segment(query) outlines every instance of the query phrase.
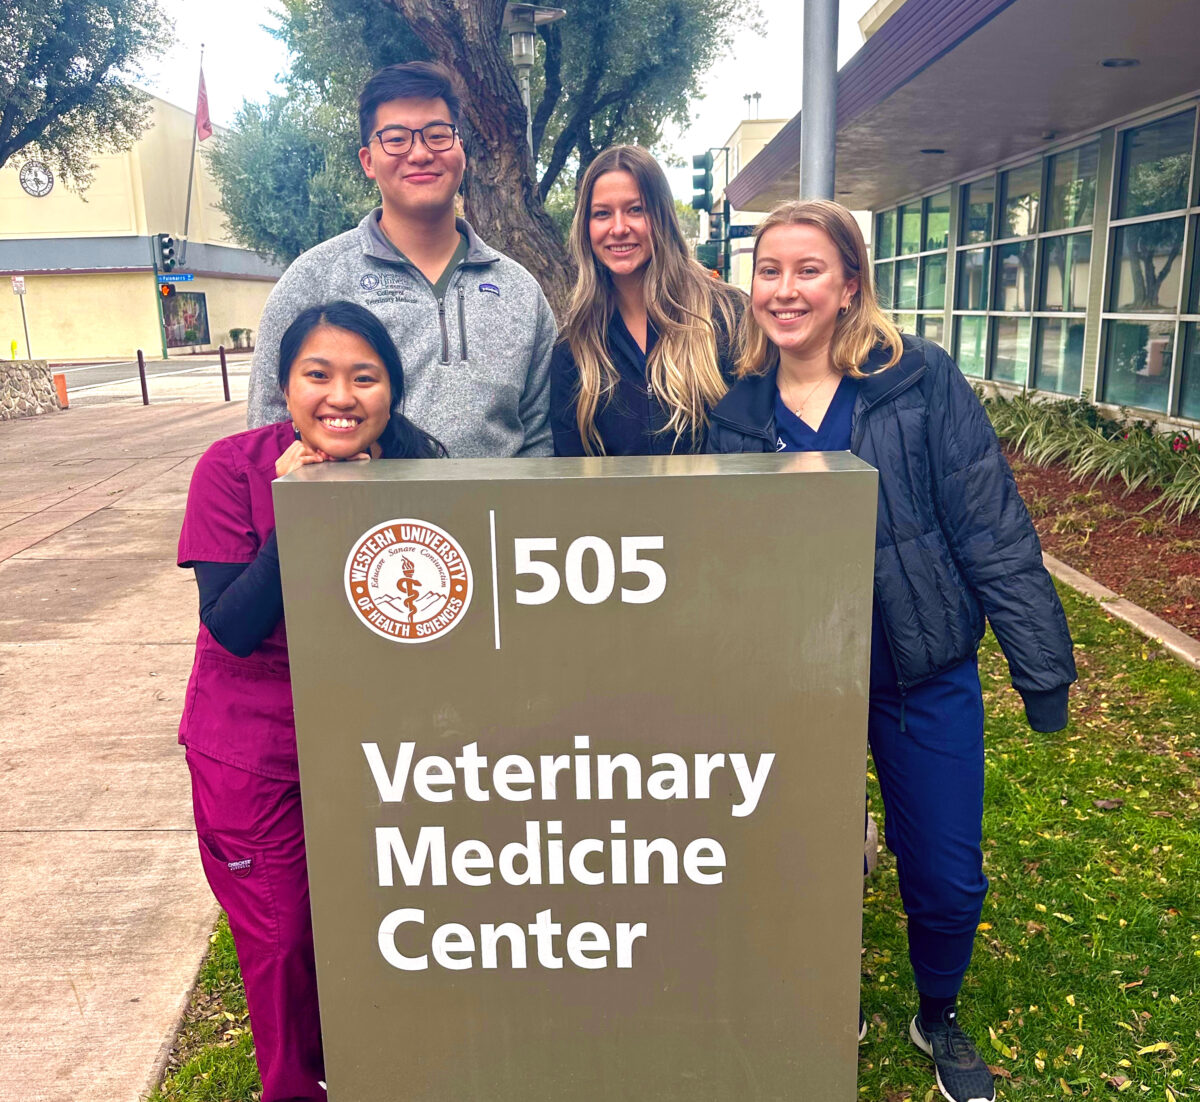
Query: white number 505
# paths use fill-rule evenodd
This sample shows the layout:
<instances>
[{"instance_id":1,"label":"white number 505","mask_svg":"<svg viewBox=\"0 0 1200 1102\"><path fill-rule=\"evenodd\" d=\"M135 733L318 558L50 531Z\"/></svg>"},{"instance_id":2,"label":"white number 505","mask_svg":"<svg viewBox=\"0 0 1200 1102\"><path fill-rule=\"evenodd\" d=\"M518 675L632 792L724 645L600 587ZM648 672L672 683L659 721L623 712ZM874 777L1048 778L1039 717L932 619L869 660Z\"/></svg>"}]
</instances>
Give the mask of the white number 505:
<instances>
[{"instance_id":1,"label":"white number 505","mask_svg":"<svg viewBox=\"0 0 1200 1102\"><path fill-rule=\"evenodd\" d=\"M566 550L562 577L554 563L534 557L536 553L557 552L557 538L515 538L514 543L515 574L536 575L542 583L536 590L516 590L518 604L537 605L548 603L558 595L564 575L568 594L577 602L590 605L602 603L611 596L616 586L616 568L613 550L604 539L594 536L581 536L573 541ZM638 588L620 587L620 598L623 603L646 604L657 600L665 591L667 580L665 569L658 561L640 557L639 552L664 549L663 536L621 536L621 575L642 575L646 584ZM596 574L594 586L589 589L584 580L583 565L588 555L594 557Z\"/></svg>"}]
</instances>

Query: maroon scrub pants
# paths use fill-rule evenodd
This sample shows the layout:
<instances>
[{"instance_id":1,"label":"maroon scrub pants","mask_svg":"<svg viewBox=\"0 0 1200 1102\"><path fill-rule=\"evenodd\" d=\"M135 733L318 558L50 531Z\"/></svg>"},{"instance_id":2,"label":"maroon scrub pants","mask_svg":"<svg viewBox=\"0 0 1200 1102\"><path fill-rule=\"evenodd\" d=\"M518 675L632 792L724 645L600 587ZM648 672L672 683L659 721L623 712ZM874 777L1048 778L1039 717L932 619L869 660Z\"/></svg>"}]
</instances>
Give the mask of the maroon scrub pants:
<instances>
[{"instance_id":1,"label":"maroon scrub pants","mask_svg":"<svg viewBox=\"0 0 1200 1102\"><path fill-rule=\"evenodd\" d=\"M213 893L228 915L242 973L263 1091L262 1102L325 1102L324 1074L299 784L261 777L189 750L187 759L191 774L195 818L203 867Z\"/></svg>"}]
</instances>

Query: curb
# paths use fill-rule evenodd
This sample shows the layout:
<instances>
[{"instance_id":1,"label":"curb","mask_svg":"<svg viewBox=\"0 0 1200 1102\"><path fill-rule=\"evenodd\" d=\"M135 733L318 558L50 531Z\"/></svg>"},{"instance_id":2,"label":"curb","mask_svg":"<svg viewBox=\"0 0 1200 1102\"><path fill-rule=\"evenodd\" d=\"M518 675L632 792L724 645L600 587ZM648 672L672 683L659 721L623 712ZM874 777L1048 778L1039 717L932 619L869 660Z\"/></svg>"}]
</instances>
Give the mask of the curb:
<instances>
[{"instance_id":1,"label":"curb","mask_svg":"<svg viewBox=\"0 0 1200 1102\"><path fill-rule=\"evenodd\" d=\"M149 1098L163 1083L170 1060L171 1052L184 1025L187 1012L198 984L201 971L212 950L212 934L220 917L220 908L214 899L211 909L211 919L208 923L210 935L189 982L177 1002L171 1027L160 1045L145 1085L138 1095L139 1102Z\"/></svg>"},{"instance_id":2,"label":"curb","mask_svg":"<svg viewBox=\"0 0 1200 1102\"><path fill-rule=\"evenodd\" d=\"M1200 642L1155 615L1125 599L1093 579L1044 552L1043 561L1051 575L1084 595L1096 600L1108 614L1128 624L1147 637L1159 643L1176 658L1195 668L1200 669Z\"/></svg>"}]
</instances>

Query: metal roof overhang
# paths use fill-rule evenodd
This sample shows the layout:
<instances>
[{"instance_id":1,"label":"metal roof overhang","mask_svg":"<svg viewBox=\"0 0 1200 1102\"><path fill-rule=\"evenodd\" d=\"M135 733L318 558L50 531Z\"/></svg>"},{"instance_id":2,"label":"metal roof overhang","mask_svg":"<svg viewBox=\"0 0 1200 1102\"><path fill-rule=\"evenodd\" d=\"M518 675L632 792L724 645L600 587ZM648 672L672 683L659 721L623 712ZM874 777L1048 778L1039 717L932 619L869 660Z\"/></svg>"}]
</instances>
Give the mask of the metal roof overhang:
<instances>
[{"instance_id":1,"label":"metal roof overhang","mask_svg":"<svg viewBox=\"0 0 1200 1102\"><path fill-rule=\"evenodd\" d=\"M875 209L1002 161L1040 152L1050 139L1080 133L1200 89L1200 4L1195 0L909 0L838 73L836 198L851 209ZM799 194L800 113L727 186L726 194L736 209L762 211ZM1110 56L1139 58L1138 67L1109 69L1099 63ZM945 155L921 155L921 148L944 148Z\"/></svg>"}]
</instances>

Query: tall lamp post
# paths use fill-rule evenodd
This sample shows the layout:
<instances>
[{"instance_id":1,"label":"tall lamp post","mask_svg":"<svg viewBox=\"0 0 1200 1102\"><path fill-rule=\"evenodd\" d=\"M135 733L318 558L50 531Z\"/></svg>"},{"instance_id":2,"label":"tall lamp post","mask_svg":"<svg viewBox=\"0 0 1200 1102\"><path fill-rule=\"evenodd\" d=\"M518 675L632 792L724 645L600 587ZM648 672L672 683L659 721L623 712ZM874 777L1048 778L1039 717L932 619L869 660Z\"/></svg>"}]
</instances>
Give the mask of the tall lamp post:
<instances>
[{"instance_id":1,"label":"tall lamp post","mask_svg":"<svg viewBox=\"0 0 1200 1102\"><path fill-rule=\"evenodd\" d=\"M565 17L567 13L563 9L535 4L510 2L506 4L503 25L510 36L518 83L527 116L527 141L532 155L537 155L533 148L531 96L531 71L535 61L536 27L556 21Z\"/></svg>"}]
</instances>

